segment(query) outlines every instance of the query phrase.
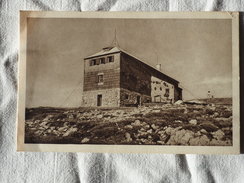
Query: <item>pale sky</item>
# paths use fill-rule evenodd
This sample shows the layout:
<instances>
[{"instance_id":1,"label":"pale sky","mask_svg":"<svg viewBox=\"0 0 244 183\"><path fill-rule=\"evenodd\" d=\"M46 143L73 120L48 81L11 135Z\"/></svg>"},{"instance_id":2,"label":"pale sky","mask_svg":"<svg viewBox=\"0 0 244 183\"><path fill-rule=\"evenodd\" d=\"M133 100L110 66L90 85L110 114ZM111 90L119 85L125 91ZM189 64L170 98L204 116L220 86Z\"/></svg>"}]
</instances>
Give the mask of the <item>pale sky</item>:
<instances>
[{"instance_id":1,"label":"pale sky","mask_svg":"<svg viewBox=\"0 0 244 183\"><path fill-rule=\"evenodd\" d=\"M83 58L100 51L103 47L110 46L114 38L114 31L116 28L118 42L120 47L150 65L155 66L157 62L162 64L162 72L178 80L183 88L183 99L202 98L206 98L209 89L215 97L232 97L232 61L231 20L212 20L208 19L202 20L178 19L150 19L91 19L33 18L28 20L27 57L27 80L26 107L46 106L61 107L76 107L81 105L83 77Z\"/></svg>"}]
</instances>

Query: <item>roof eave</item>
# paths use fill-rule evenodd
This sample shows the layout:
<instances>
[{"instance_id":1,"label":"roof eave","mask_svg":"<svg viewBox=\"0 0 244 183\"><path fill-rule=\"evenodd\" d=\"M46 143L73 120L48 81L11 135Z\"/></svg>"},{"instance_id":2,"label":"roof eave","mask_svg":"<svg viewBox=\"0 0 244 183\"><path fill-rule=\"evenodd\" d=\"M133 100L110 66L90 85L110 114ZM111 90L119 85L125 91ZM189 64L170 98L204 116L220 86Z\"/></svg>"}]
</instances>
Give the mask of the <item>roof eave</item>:
<instances>
[{"instance_id":1,"label":"roof eave","mask_svg":"<svg viewBox=\"0 0 244 183\"><path fill-rule=\"evenodd\" d=\"M107 53L94 56L89 56L84 58L84 60L89 59L90 59L103 56L109 55L117 53L120 53L122 51L117 51L115 52Z\"/></svg>"}]
</instances>

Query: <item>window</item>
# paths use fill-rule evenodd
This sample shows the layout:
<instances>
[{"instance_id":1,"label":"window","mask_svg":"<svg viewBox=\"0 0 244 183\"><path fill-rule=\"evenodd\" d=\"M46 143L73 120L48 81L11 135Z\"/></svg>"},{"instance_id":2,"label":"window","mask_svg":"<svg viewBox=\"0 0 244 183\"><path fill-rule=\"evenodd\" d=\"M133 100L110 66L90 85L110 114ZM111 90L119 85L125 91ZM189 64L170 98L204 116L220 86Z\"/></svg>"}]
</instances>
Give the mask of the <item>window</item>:
<instances>
[{"instance_id":1,"label":"window","mask_svg":"<svg viewBox=\"0 0 244 183\"><path fill-rule=\"evenodd\" d=\"M98 83L103 83L104 77L103 79L104 74L98 74Z\"/></svg>"},{"instance_id":2,"label":"window","mask_svg":"<svg viewBox=\"0 0 244 183\"><path fill-rule=\"evenodd\" d=\"M129 99L129 95L127 94L125 94L125 99Z\"/></svg>"},{"instance_id":3,"label":"window","mask_svg":"<svg viewBox=\"0 0 244 183\"><path fill-rule=\"evenodd\" d=\"M108 62L114 62L114 56L109 56L108 58Z\"/></svg>"},{"instance_id":4,"label":"window","mask_svg":"<svg viewBox=\"0 0 244 183\"><path fill-rule=\"evenodd\" d=\"M100 64L105 64L105 58L100 58Z\"/></svg>"},{"instance_id":5,"label":"window","mask_svg":"<svg viewBox=\"0 0 244 183\"><path fill-rule=\"evenodd\" d=\"M169 97L169 88L166 88L164 96L167 97Z\"/></svg>"},{"instance_id":6,"label":"window","mask_svg":"<svg viewBox=\"0 0 244 183\"><path fill-rule=\"evenodd\" d=\"M160 91L162 91L162 87L160 87Z\"/></svg>"},{"instance_id":7,"label":"window","mask_svg":"<svg viewBox=\"0 0 244 183\"><path fill-rule=\"evenodd\" d=\"M96 60L94 59L92 60L90 60L90 66L92 66L96 64Z\"/></svg>"},{"instance_id":8,"label":"window","mask_svg":"<svg viewBox=\"0 0 244 183\"><path fill-rule=\"evenodd\" d=\"M158 89L156 88L155 86L154 90Z\"/></svg>"},{"instance_id":9,"label":"window","mask_svg":"<svg viewBox=\"0 0 244 183\"><path fill-rule=\"evenodd\" d=\"M96 65L99 65L100 63L100 59L96 59Z\"/></svg>"}]
</instances>

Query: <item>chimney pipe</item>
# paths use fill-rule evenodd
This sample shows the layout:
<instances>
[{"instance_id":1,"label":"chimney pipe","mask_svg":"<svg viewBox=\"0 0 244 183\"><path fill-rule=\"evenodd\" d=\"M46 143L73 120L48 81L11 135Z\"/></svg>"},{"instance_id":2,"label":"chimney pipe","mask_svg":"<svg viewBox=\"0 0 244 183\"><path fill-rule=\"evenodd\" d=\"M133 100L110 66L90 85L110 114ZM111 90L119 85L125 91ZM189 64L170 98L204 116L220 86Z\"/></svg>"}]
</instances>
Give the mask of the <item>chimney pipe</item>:
<instances>
[{"instance_id":1,"label":"chimney pipe","mask_svg":"<svg viewBox=\"0 0 244 183\"><path fill-rule=\"evenodd\" d=\"M161 64L157 64L156 67L157 70L161 71Z\"/></svg>"}]
</instances>

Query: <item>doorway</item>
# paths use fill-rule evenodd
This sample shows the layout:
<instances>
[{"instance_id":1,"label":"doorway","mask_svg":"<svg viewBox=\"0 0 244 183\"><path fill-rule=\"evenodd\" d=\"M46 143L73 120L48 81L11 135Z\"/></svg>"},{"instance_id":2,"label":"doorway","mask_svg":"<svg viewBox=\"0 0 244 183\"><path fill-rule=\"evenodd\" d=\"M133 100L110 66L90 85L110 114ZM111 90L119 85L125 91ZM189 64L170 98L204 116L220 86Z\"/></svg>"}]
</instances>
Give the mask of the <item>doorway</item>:
<instances>
[{"instance_id":1,"label":"doorway","mask_svg":"<svg viewBox=\"0 0 244 183\"><path fill-rule=\"evenodd\" d=\"M102 95L97 95L97 106L102 106Z\"/></svg>"},{"instance_id":2,"label":"doorway","mask_svg":"<svg viewBox=\"0 0 244 183\"><path fill-rule=\"evenodd\" d=\"M140 106L141 104L141 96L137 96L137 105Z\"/></svg>"}]
</instances>

